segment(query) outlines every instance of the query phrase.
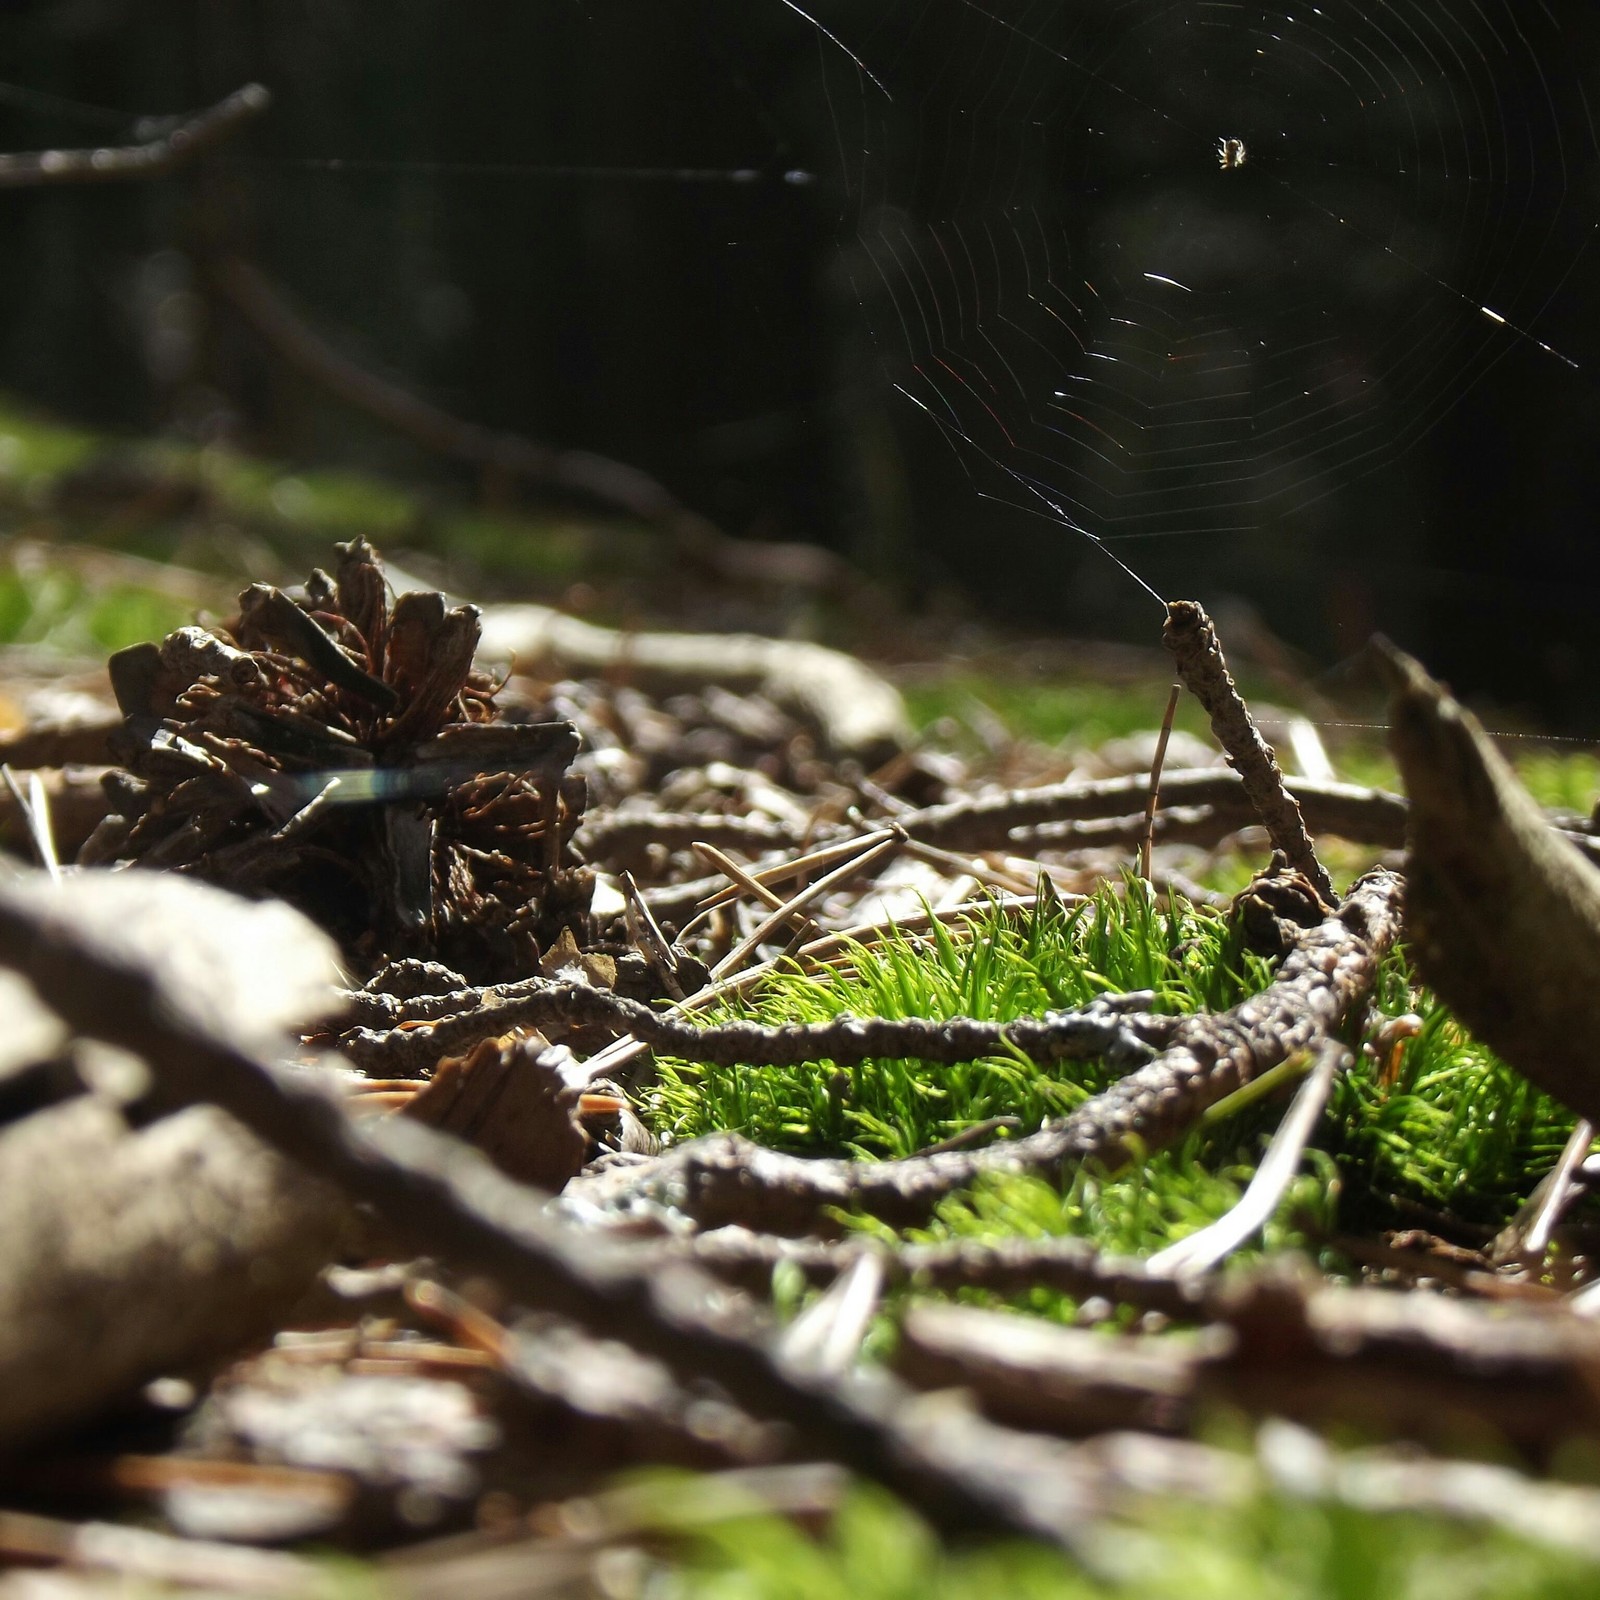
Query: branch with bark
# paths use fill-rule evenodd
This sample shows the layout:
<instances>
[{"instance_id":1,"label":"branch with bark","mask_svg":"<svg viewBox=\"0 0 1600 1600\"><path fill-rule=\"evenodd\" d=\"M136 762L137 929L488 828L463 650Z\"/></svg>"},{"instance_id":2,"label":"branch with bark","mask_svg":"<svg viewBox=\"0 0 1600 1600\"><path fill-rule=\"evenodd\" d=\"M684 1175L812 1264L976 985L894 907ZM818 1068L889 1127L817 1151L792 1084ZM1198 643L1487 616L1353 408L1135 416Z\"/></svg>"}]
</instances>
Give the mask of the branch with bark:
<instances>
[{"instance_id":1,"label":"branch with bark","mask_svg":"<svg viewBox=\"0 0 1600 1600\"><path fill-rule=\"evenodd\" d=\"M1057 1172L1066 1164L1094 1160L1110 1168L1179 1139L1205 1110L1267 1070L1343 1028L1367 1003L1382 959L1399 935L1402 882L1395 874L1380 869L1357 881L1339 912L1302 931L1270 986L1226 1013L1175 1017L1160 1054L1061 1121L1015 1143L881 1162L802 1159L759 1148L732 1134L701 1139L665 1157L644 1187L706 1228L735 1223L782 1235L810 1231L833 1209L860 1210L899 1227L923 1223L941 1199L995 1172Z\"/></svg>"},{"instance_id":2,"label":"branch with bark","mask_svg":"<svg viewBox=\"0 0 1600 1600\"><path fill-rule=\"evenodd\" d=\"M947 1529L1062 1538L1059 1508L1007 1470L998 1438L991 1459L971 1455L971 1439L907 1418L905 1391L889 1378L869 1374L831 1381L790 1370L777 1358L767 1323L751 1304L689 1265L643 1264L547 1214L540 1194L504 1178L474 1151L405 1117L355 1125L328 1092L301 1073L287 1073L225 1035L220 1024L142 950L113 949L85 934L47 901L0 884L0 962L20 972L63 1019L83 1034L137 1050L154 1075L156 1096L172 1109L203 1102L221 1106L260 1139L377 1215L420 1250L489 1277L518 1303L570 1317L595 1334L622 1340L681 1373L710 1377L751 1414L787 1424L800 1448L819 1452L879 1481Z\"/></svg>"}]
</instances>

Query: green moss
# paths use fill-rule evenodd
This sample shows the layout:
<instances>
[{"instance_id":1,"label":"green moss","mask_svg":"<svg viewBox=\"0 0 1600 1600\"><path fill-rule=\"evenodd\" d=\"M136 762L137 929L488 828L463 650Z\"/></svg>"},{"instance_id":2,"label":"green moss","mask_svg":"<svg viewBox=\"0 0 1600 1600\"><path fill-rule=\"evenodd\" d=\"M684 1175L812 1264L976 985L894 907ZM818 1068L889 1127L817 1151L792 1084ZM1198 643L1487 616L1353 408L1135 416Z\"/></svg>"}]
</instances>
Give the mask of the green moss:
<instances>
[{"instance_id":1,"label":"green moss","mask_svg":"<svg viewBox=\"0 0 1600 1600\"><path fill-rule=\"evenodd\" d=\"M718 1485L677 1477L650 1480L652 1526L678 1544L675 1591L705 1600L938 1600L1334 1600L1575 1600L1594 1594L1600 1574L1593 1562L1522 1542L1497 1531L1431 1516L1381 1513L1265 1495L1234 1506L1159 1505L1097 1531L1090 1547L1098 1575L1092 1577L1060 1551L1020 1542L954 1549L941 1544L921 1521L879 1491L857 1488L819 1536L769 1514L707 1515L707 1502L727 1494Z\"/></svg>"},{"instance_id":2,"label":"green moss","mask_svg":"<svg viewBox=\"0 0 1600 1600\"><path fill-rule=\"evenodd\" d=\"M1417 1015L1423 1027L1387 1061L1369 1058L1336 1085L1329 1112L1338 1155L1356 1209L1389 1208L1411 1202L1468 1222L1497 1226L1509 1218L1537 1180L1553 1165L1576 1123L1574 1117L1469 1035L1435 996L1416 986L1401 954L1394 954L1384 965L1376 1006L1384 1016Z\"/></svg>"},{"instance_id":3,"label":"green moss","mask_svg":"<svg viewBox=\"0 0 1600 1600\"><path fill-rule=\"evenodd\" d=\"M102 655L142 640L159 638L176 628L193 621L193 608L160 592L125 583L101 590L68 565L49 564L26 572L0 567L0 643L41 645L75 656Z\"/></svg>"},{"instance_id":4,"label":"green moss","mask_svg":"<svg viewBox=\"0 0 1600 1600\"><path fill-rule=\"evenodd\" d=\"M877 946L855 948L822 972L778 971L751 996L700 1014L707 1021L743 1017L769 1024L824 1021L843 1015L943 1018L960 1015L1002 1021L1085 1004L1100 994L1153 988L1158 1010L1173 1012L1226 1007L1267 980L1266 964L1246 953L1222 919L1178 901L1169 910L1158 906L1138 879L1129 879L1122 894L1108 888L1071 910L1048 898L1019 919L998 908L971 918L956 931L936 924L928 935L895 934ZM1106 1085L1114 1073L1098 1063L1066 1063L1044 1070L1019 1054L1002 1054L950 1067L903 1060L872 1060L841 1070L826 1060L793 1068L716 1068L664 1059L646 1107L659 1132L676 1141L719 1130L733 1130L771 1147L806 1153L843 1153L865 1157L903 1157L997 1115L1017 1115L1026 1131L1069 1110Z\"/></svg>"},{"instance_id":5,"label":"green moss","mask_svg":"<svg viewBox=\"0 0 1600 1600\"><path fill-rule=\"evenodd\" d=\"M1090 749L1112 738L1158 727L1164 716L1170 683L1153 677L1146 683L1113 685L1092 681L1026 681L1010 676L957 672L902 689L914 724L928 729L948 718L958 726L996 717L1014 737ZM1181 697L1174 726L1204 737L1208 731L1205 714L1190 696Z\"/></svg>"}]
</instances>

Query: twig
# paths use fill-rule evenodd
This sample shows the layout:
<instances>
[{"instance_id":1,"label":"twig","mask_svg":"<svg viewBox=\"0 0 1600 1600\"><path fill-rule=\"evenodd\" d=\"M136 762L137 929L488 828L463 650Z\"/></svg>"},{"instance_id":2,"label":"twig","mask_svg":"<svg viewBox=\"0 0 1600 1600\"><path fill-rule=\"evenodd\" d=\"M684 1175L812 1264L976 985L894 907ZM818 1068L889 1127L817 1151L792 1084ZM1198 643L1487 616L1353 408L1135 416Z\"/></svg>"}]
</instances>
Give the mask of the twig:
<instances>
[{"instance_id":1,"label":"twig","mask_svg":"<svg viewBox=\"0 0 1600 1600\"><path fill-rule=\"evenodd\" d=\"M663 983L674 1000L681 1002L686 996L679 974L679 959L643 896L631 871L623 870L618 879L625 903L625 923L631 940Z\"/></svg>"},{"instance_id":2,"label":"twig","mask_svg":"<svg viewBox=\"0 0 1600 1600\"><path fill-rule=\"evenodd\" d=\"M983 848L1005 843L1016 831L1049 823L1141 816L1149 786L1148 774L1087 782L1073 781L960 800L906 814L896 820L910 836L951 848ZM1356 785L1289 779L1289 791L1322 832L1387 848L1400 848L1405 841L1406 803L1401 796ZM1223 768L1168 772L1162 778L1162 795L1167 807L1216 807L1222 822L1215 837L1219 839L1255 819L1239 775Z\"/></svg>"},{"instance_id":3,"label":"twig","mask_svg":"<svg viewBox=\"0 0 1600 1600\"><path fill-rule=\"evenodd\" d=\"M649 1436L656 1445L667 1444L684 1463L704 1467L773 1459L782 1449L781 1430L758 1422L724 1401L720 1405L680 1384L662 1363L612 1341L598 1341L569 1320L544 1314L525 1319L522 1327L510 1329L446 1287L428 1279L413 1279L406 1287L406 1301L423 1319L446 1330L452 1339L486 1355L509 1380L546 1403L575 1414L587 1422L611 1423Z\"/></svg>"},{"instance_id":4,"label":"twig","mask_svg":"<svg viewBox=\"0 0 1600 1600\"><path fill-rule=\"evenodd\" d=\"M1003 1424L1078 1437L1122 1430L1172 1435L1190 1422L1198 1361L1205 1353L1205 1338L1111 1339L1096 1331L964 1305L917 1303L906 1312L894 1358L895 1371L919 1390L959 1388L973 1393L986 1416ZM1213 1349L1228 1338L1220 1328L1209 1340Z\"/></svg>"},{"instance_id":5,"label":"twig","mask_svg":"<svg viewBox=\"0 0 1600 1600\"><path fill-rule=\"evenodd\" d=\"M858 1208L900 1227L921 1223L940 1199L992 1172L1056 1172L1066 1163L1095 1159L1111 1167L1178 1139L1206 1109L1288 1056L1313 1045L1342 1026L1369 995L1381 959L1398 934L1401 884L1396 875L1379 869L1356 882L1342 911L1301 934L1269 988L1224 1014L1161 1019L1171 1025L1163 1053L1057 1123L1021 1140L982 1149L882 1162L801 1159L758 1148L731 1134L696 1141L665 1157L649 1188L708 1227L737 1222L777 1233L808 1232L830 1208ZM1124 1019L1136 1033L1157 1019Z\"/></svg>"},{"instance_id":6,"label":"twig","mask_svg":"<svg viewBox=\"0 0 1600 1600\"><path fill-rule=\"evenodd\" d=\"M1585 1190L1574 1178L1590 1151L1596 1135L1595 1126L1581 1117L1572 1131L1555 1166L1537 1184L1524 1205L1488 1247L1489 1261L1498 1267L1522 1259L1543 1263L1554 1229L1564 1212Z\"/></svg>"},{"instance_id":7,"label":"twig","mask_svg":"<svg viewBox=\"0 0 1600 1600\"><path fill-rule=\"evenodd\" d=\"M35 778L44 798L58 852L70 859L107 814L109 806L102 780L107 768L64 767L30 768L29 793L33 794ZM0 790L0 839L12 835L17 828L24 830L38 849L29 803L6 787Z\"/></svg>"},{"instance_id":8,"label":"twig","mask_svg":"<svg viewBox=\"0 0 1600 1600\"><path fill-rule=\"evenodd\" d=\"M1306 1146L1325 1106L1336 1074L1347 1069L1353 1057L1347 1046L1335 1040L1325 1038L1318 1049L1315 1063L1280 1125L1265 1156L1238 1204L1215 1222L1150 1257L1150 1270L1183 1276L1200 1275L1217 1265L1269 1222L1298 1168Z\"/></svg>"},{"instance_id":9,"label":"twig","mask_svg":"<svg viewBox=\"0 0 1600 1600\"><path fill-rule=\"evenodd\" d=\"M572 671L625 672L630 682L666 693L713 683L737 692L756 692L794 711L819 728L832 749L873 763L887 758L910 744L912 733L903 700L891 684L856 658L811 642L735 634L705 635L611 630L532 604L497 604L484 607L481 660L508 661L529 670L553 661Z\"/></svg>"},{"instance_id":10,"label":"twig","mask_svg":"<svg viewBox=\"0 0 1600 1600\"><path fill-rule=\"evenodd\" d=\"M705 861L727 877L733 890L746 892L771 911L782 912L785 901L760 878L747 871L716 847L703 841L697 841L693 849ZM795 934L807 934L812 938L825 936L827 930L807 914L795 913L792 922ZM717 906L730 904L736 895L714 901Z\"/></svg>"},{"instance_id":11,"label":"twig","mask_svg":"<svg viewBox=\"0 0 1600 1600\"><path fill-rule=\"evenodd\" d=\"M1044 1287L1080 1300L1096 1297L1181 1319L1195 1319L1204 1301L1202 1287L1151 1271L1144 1262L1102 1254L1085 1240L1067 1237L1033 1239L1013 1237L987 1242L964 1240L889 1248L875 1241L785 1238L731 1224L681 1240L654 1241L648 1248L657 1258L682 1254L706 1270L756 1292L766 1292L775 1267L789 1262L814 1283L829 1283L865 1249L880 1253L890 1286L910 1283L933 1293L975 1288L1006 1296Z\"/></svg>"},{"instance_id":12,"label":"twig","mask_svg":"<svg viewBox=\"0 0 1600 1600\"><path fill-rule=\"evenodd\" d=\"M1290 866L1304 875L1330 905L1339 904L1332 883L1315 854L1300 807L1288 790L1271 746L1262 738L1229 672L1212 622L1200 604L1190 601L1170 602L1162 639L1174 657L1184 683L1207 711L1213 730L1239 776L1276 850L1282 851Z\"/></svg>"},{"instance_id":13,"label":"twig","mask_svg":"<svg viewBox=\"0 0 1600 1600\"><path fill-rule=\"evenodd\" d=\"M785 1362L826 1376L846 1372L854 1363L872 1318L876 1313L885 1284L885 1268L880 1254L865 1250L851 1259L825 1294L805 1308L783 1332L780 1348Z\"/></svg>"},{"instance_id":14,"label":"twig","mask_svg":"<svg viewBox=\"0 0 1600 1600\"><path fill-rule=\"evenodd\" d=\"M922 1060L947 1066L1014 1049L1041 1063L1100 1058L1140 1060L1173 1036L1180 1019L1140 1013L1151 1001L1148 993L1099 997L1087 1007L1001 1023L964 1017L949 1019L839 1017L823 1023L769 1026L743 1021L704 1026L588 985L540 978L484 992L482 1003L433 1023L399 1026L386 1032L357 1027L340 1036L340 1050L360 1067L385 1076L402 1077L424 1074L442 1054L458 1053L479 1040L526 1026L567 1030L599 1024L630 1034L659 1050L713 1066L789 1066L825 1060L848 1066L874 1057Z\"/></svg>"},{"instance_id":15,"label":"twig","mask_svg":"<svg viewBox=\"0 0 1600 1600\"><path fill-rule=\"evenodd\" d=\"M897 832L867 844L859 853L794 895L775 909L711 970L713 979L722 979L737 970L749 956L779 928L855 876L885 862L900 851L901 837Z\"/></svg>"},{"instance_id":16,"label":"twig","mask_svg":"<svg viewBox=\"0 0 1600 1600\"><path fill-rule=\"evenodd\" d=\"M610 867L639 865L652 845L670 851L685 850L700 842L753 852L793 848L799 843L797 830L777 820L761 815L683 814L630 808L625 811L587 814L574 835L574 843L586 860L604 863Z\"/></svg>"},{"instance_id":17,"label":"twig","mask_svg":"<svg viewBox=\"0 0 1600 1600\"><path fill-rule=\"evenodd\" d=\"M315 1592L323 1572L317 1563L289 1553L242 1548L237 1545L178 1537L151 1530L98 1522L75 1523L14 1511L0 1511L0 1560L29 1563L50 1562L70 1567L116 1573L134 1589L173 1585L205 1591L238 1592L252 1596L303 1596Z\"/></svg>"},{"instance_id":18,"label":"twig","mask_svg":"<svg viewBox=\"0 0 1600 1600\"><path fill-rule=\"evenodd\" d=\"M920 1154L934 1154L966 1148L985 1142L996 1132L1018 1132L1024 1125L1021 1118L1014 1115L999 1115L974 1123L923 1149Z\"/></svg>"},{"instance_id":19,"label":"twig","mask_svg":"<svg viewBox=\"0 0 1600 1600\"><path fill-rule=\"evenodd\" d=\"M248 84L159 138L135 145L89 149L61 149L0 155L0 189L155 178L180 168L224 141L245 124L263 113L271 105L271 93L261 84Z\"/></svg>"},{"instance_id":20,"label":"twig","mask_svg":"<svg viewBox=\"0 0 1600 1600\"><path fill-rule=\"evenodd\" d=\"M484 1272L520 1303L573 1318L600 1336L620 1338L679 1371L710 1376L751 1413L786 1422L804 1448L821 1452L886 1485L939 1524L955 1529L1062 1538L1063 1526L1044 1522L1034 1501L980 1460L963 1461L900 1424L904 1392L885 1378L860 1376L831 1384L780 1369L769 1350L765 1325L746 1302L732 1303L691 1266L641 1266L548 1215L538 1193L506 1179L474 1151L405 1117L352 1122L329 1095L301 1075L277 1070L219 1034L186 994L165 983L141 948L109 953L39 901L0 884L0 960L22 972L48 1003L79 1031L139 1052L152 1070L161 1098L169 1104L213 1102L303 1167L368 1206L422 1249L459 1268Z\"/></svg>"},{"instance_id":21,"label":"twig","mask_svg":"<svg viewBox=\"0 0 1600 1600\"><path fill-rule=\"evenodd\" d=\"M907 838L902 842L905 854L935 867L947 876L954 874L958 883L963 877L972 879L978 885L1008 894L1029 893L1034 889L1044 868L1039 866L1032 877L1026 877L1019 871L996 868L986 861Z\"/></svg>"},{"instance_id":22,"label":"twig","mask_svg":"<svg viewBox=\"0 0 1600 1600\"><path fill-rule=\"evenodd\" d=\"M1182 686L1175 682L1171 688L1152 762L1149 778L1149 790L1145 813L1145 828L1140 850L1139 875L1148 883L1150 878L1156 814L1160 798L1160 780Z\"/></svg>"},{"instance_id":23,"label":"twig","mask_svg":"<svg viewBox=\"0 0 1600 1600\"><path fill-rule=\"evenodd\" d=\"M837 842L782 862L751 871L747 876L773 897L768 902L774 909L783 902L772 890L776 885L800 878L822 869L830 869L869 846L894 835L893 830L884 829L852 834ZM738 897L738 891L731 887L705 898L706 909L730 903ZM746 818L752 822L766 819Z\"/></svg>"},{"instance_id":24,"label":"twig","mask_svg":"<svg viewBox=\"0 0 1600 1600\"><path fill-rule=\"evenodd\" d=\"M0 775L11 798L23 817L40 864L54 881L60 881L61 869L53 832L47 792L38 770L28 772L28 794L24 796L10 765L0 760Z\"/></svg>"}]
</instances>

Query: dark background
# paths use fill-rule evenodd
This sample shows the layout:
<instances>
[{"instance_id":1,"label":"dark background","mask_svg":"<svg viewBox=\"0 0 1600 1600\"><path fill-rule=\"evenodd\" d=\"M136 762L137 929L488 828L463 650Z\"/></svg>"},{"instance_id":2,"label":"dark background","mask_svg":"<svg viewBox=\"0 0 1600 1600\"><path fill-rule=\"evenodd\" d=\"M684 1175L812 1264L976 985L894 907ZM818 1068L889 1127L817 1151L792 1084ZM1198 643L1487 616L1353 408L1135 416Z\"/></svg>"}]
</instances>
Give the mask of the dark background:
<instances>
[{"instance_id":1,"label":"dark background","mask_svg":"<svg viewBox=\"0 0 1600 1600\"><path fill-rule=\"evenodd\" d=\"M949 443L889 387L906 355L885 345L886 305L861 289L859 140L898 141L913 192L921 170L979 173L1011 136L1005 121L954 129L929 114L940 78L967 51L952 7L859 4L823 11L827 22L891 83L896 99L860 121L861 89L847 60L778 0L525 0L519 4L330 0L68 0L0 7L0 77L18 89L0 92L0 147L19 150L126 140L133 116L197 108L254 78L272 88L275 106L228 154L225 180L204 191L191 181L0 194L0 388L97 426L229 441L297 462L351 462L476 494L477 482L275 370L207 287L202 262L219 237L252 255L316 327L351 356L467 419L640 465L732 534L830 545L917 602L951 588L1025 626L1153 638L1155 608L1077 536L982 497ZM1246 600L1278 635L1332 664L1377 625L1423 652L1465 692L1486 690L1576 732L1600 729L1588 621L1600 568L1600 388L1518 342L1397 461L1342 482L1315 509L1234 540L1192 538L1124 547L1163 592ZM1600 361L1593 308L1600 247L1582 248L1600 216L1600 179L1582 161L1524 201L1557 221L1557 256L1577 264L1550 292L1538 330L1590 366ZM1571 5L1569 55L1550 70L1600 79L1600 47L1587 7ZM1151 85L1185 92L1183 55L1152 61ZM1520 283L1544 265L1532 257L1496 267ZM1330 278L1348 240L1324 240ZM1065 138L1079 113L1051 102Z\"/></svg>"}]
</instances>

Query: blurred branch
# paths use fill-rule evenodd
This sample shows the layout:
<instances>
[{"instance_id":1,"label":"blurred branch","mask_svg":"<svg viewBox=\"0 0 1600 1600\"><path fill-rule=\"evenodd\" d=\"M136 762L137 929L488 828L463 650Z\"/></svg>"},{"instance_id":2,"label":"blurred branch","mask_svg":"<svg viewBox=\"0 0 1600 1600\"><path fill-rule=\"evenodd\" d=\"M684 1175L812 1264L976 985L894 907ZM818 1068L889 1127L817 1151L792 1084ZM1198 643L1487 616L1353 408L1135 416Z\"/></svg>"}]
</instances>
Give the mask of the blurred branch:
<instances>
[{"instance_id":1,"label":"blurred branch","mask_svg":"<svg viewBox=\"0 0 1600 1600\"><path fill-rule=\"evenodd\" d=\"M364 368L331 345L296 312L273 282L255 264L226 253L207 263L210 281L278 360L341 401L405 435L427 451L495 475L575 495L615 508L668 532L680 550L695 563L726 579L777 582L815 589L839 586L849 570L830 552L805 544L747 544L730 538L707 519L682 504L663 485L637 468L590 452L557 448L465 421Z\"/></svg>"},{"instance_id":2,"label":"blurred branch","mask_svg":"<svg viewBox=\"0 0 1600 1600\"><path fill-rule=\"evenodd\" d=\"M0 188L28 188L54 185L148 179L168 174L214 148L269 108L272 96L264 86L252 82L158 138L132 145L70 150L62 149L0 155Z\"/></svg>"},{"instance_id":3,"label":"blurred branch","mask_svg":"<svg viewBox=\"0 0 1600 1600\"><path fill-rule=\"evenodd\" d=\"M15 967L72 1028L138 1052L150 1067L159 1103L175 1107L207 1102L224 1107L256 1136L374 1212L420 1248L462 1270L484 1272L519 1303L572 1318L599 1337L620 1339L682 1374L710 1377L751 1414L788 1424L799 1447L839 1461L899 1494L931 1520L951 1529L1063 1538L1069 1531L1060 1507L1045 1508L1001 1448L1009 1441L968 1418L955 1428L918 1427L906 1413L907 1391L882 1374L830 1381L786 1368L772 1347L770 1327L754 1306L687 1263L644 1263L549 1215L543 1194L505 1178L469 1147L406 1118L389 1118L358 1127L314 1076L274 1069L255 1049L230 1040L169 968L163 950L137 942L113 951L60 915L60 903L0 884L0 963Z\"/></svg>"},{"instance_id":4,"label":"blurred branch","mask_svg":"<svg viewBox=\"0 0 1600 1600\"><path fill-rule=\"evenodd\" d=\"M630 683L661 693L698 690L709 684L760 694L802 715L820 730L830 750L853 756L872 767L911 745L913 736L904 702L894 686L859 659L808 640L774 639L744 634L691 634L611 630L538 605L507 603L484 607L480 659L507 662L524 672L555 662L565 671L624 674ZM725 539L725 554L808 548L741 544ZM723 565L724 577L735 574Z\"/></svg>"}]
</instances>

